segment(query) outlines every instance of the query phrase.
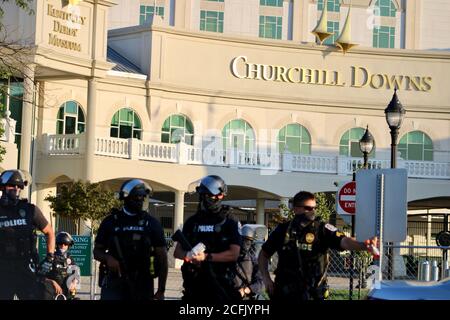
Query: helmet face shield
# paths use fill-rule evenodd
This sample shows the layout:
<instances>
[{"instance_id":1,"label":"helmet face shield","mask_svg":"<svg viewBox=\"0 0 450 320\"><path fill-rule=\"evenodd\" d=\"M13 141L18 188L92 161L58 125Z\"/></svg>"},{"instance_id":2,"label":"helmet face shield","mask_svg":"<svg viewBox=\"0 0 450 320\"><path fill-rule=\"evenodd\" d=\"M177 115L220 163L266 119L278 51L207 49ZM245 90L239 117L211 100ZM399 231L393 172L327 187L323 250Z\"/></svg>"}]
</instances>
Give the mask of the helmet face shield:
<instances>
[{"instance_id":1,"label":"helmet face shield","mask_svg":"<svg viewBox=\"0 0 450 320\"><path fill-rule=\"evenodd\" d=\"M122 185L122 186L120 191L122 200L130 195L133 191L134 189L134 192L138 192L144 195L144 194L150 196L152 193L152 188L145 182L139 179L132 179L127 181Z\"/></svg>"},{"instance_id":2,"label":"helmet face shield","mask_svg":"<svg viewBox=\"0 0 450 320\"><path fill-rule=\"evenodd\" d=\"M56 235L56 239L55 241L57 245L65 244L69 246L72 246L74 243L74 241L72 237L69 233L65 232L60 232Z\"/></svg>"},{"instance_id":3,"label":"helmet face shield","mask_svg":"<svg viewBox=\"0 0 450 320\"><path fill-rule=\"evenodd\" d=\"M31 176L27 171L21 170L6 170L1 173L0 178L0 186L4 187L4 186L8 185L13 186L17 186L22 189L26 186L31 183Z\"/></svg>"},{"instance_id":4,"label":"helmet face shield","mask_svg":"<svg viewBox=\"0 0 450 320\"><path fill-rule=\"evenodd\" d=\"M142 211L147 211L149 204L150 196L152 193L152 189L147 183L142 180L138 179L132 179L125 182L122 186L120 192L120 199L124 201L124 205L127 210L133 213L138 213Z\"/></svg>"},{"instance_id":5,"label":"helmet face shield","mask_svg":"<svg viewBox=\"0 0 450 320\"><path fill-rule=\"evenodd\" d=\"M213 175L209 175L200 180L200 182L196 189L196 191L200 194L208 194L216 196L217 195L221 194L226 195L227 193L227 186L224 181L223 179L218 176Z\"/></svg>"}]
</instances>

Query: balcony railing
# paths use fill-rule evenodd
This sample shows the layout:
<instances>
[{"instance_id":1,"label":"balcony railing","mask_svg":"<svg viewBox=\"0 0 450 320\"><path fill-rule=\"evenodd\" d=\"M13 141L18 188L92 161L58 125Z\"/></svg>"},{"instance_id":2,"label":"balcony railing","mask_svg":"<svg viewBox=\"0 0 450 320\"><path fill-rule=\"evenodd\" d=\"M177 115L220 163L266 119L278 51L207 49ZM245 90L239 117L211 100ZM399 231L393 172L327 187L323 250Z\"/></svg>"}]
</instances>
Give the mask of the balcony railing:
<instances>
[{"instance_id":1,"label":"balcony railing","mask_svg":"<svg viewBox=\"0 0 450 320\"><path fill-rule=\"evenodd\" d=\"M135 160L163 162L193 165L222 166L237 168L284 171L285 172L307 172L346 175L350 175L358 168L362 167L363 159L338 156L326 156L302 155L287 153L280 154L268 151L249 152L233 149L224 150L210 147L202 148L193 147L184 143L173 144L154 142L145 142L135 139L125 139L106 137L96 138L95 153L97 155ZM398 160L398 167L406 169L409 177L418 178L450 179L450 163L443 163L428 161L416 161ZM46 135L46 154L51 155L75 155L84 153L84 134L78 135ZM369 168L390 168L390 160L368 159Z\"/></svg>"}]
</instances>

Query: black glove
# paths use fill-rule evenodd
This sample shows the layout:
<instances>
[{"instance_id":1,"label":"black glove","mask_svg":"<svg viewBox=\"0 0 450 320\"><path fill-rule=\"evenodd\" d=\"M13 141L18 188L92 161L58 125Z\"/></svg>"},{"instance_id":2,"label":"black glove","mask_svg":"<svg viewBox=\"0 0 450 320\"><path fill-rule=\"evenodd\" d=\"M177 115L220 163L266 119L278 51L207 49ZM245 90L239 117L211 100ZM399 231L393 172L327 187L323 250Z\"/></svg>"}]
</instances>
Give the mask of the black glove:
<instances>
[{"instance_id":1,"label":"black glove","mask_svg":"<svg viewBox=\"0 0 450 320\"><path fill-rule=\"evenodd\" d=\"M47 253L46 257L41 264L40 267L39 273L43 275L45 275L49 273L52 269L53 265L54 255L50 253Z\"/></svg>"}]
</instances>

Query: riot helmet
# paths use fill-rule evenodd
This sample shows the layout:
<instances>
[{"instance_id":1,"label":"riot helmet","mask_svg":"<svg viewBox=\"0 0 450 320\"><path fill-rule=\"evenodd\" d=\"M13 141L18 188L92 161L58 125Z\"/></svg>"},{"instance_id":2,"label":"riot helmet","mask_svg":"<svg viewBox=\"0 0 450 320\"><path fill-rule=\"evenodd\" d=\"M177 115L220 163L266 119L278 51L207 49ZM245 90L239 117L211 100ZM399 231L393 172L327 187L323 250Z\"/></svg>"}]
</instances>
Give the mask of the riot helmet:
<instances>
[{"instance_id":1,"label":"riot helmet","mask_svg":"<svg viewBox=\"0 0 450 320\"><path fill-rule=\"evenodd\" d=\"M131 213L135 214L139 213L148 208L149 200L150 196L152 193L152 189L147 183L142 180L138 179L130 179L123 183L120 189L119 195L119 199L124 201L124 208Z\"/></svg>"},{"instance_id":2,"label":"riot helmet","mask_svg":"<svg viewBox=\"0 0 450 320\"><path fill-rule=\"evenodd\" d=\"M69 247L74 245L74 241L72 237L69 233L62 231L56 235L56 239L55 241L57 245L64 244L68 245Z\"/></svg>"},{"instance_id":3,"label":"riot helmet","mask_svg":"<svg viewBox=\"0 0 450 320\"><path fill-rule=\"evenodd\" d=\"M244 238L252 241L255 240L255 229L253 228L249 225L244 225L239 231L241 236Z\"/></svg>"},{"instance_id":4,"label":"riot helmet","mask_svg":"<svg viewBox=\"0 0 450 320\"><path fill-rule=\"evenodd\" d=\"M196 187L196 191L199 195L200 199L200 205L206 210L215 213L219 213L222 206L221 202L227 193L227 186L222 178L216 175L208 175L200 180L198 186Z\"/></svg>"},{"instance_id":5,"label":"riot helmet","mask_svg":"<svg viewBox=\"0 0 450 320\"><path fill-rule=\"evenodd\" d=\"M15 205L19 202L20 191L24 189L31 181L31 177L29 173L25 171L21 170L6 170L1 173L0 178L0 187L2 191L2 195L0 199L0 204L3 206ZM20 190L8 188L8 186L17 186Z\"/></svg>"}]
</instances>

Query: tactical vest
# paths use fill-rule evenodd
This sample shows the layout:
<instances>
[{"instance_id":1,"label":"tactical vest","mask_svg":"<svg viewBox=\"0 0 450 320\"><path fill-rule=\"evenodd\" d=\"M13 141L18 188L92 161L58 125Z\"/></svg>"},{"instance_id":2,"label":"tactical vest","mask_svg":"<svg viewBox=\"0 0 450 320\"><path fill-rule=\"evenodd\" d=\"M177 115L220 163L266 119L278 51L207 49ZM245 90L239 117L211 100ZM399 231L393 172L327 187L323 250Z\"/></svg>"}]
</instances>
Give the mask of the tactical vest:
<instances>
[{"instance_id":1,"label":"tactical vest","mask_svg":"<svg viewBox=\"0 0 450 320\"><path fill-rule=\"evenodd\" d=\"M286 232L282 249L279 253L279 257L277 269L275 272L276 276L276 282L281 286L287 285L293 287L302 292L308 292L311 296L315 297L318 289L326 285L326 273L329 263L328 250L321 240L321 232L324 223L317 219L302 227L299 223L292 223L296 220L291 221Z\"/></svg>"},{"instance_id":2,"label":"tactical vest","mask_svg":"<svg viewBox=\"0 0 450 320\"><path fill-rule=\"evenodd\" d=\"M152 276L155 277L157 272L154 265L154 248L152 245L150 237L150 216L146 213L143 212L135 224L124 224L125 218L124 213L118 210L113 210L113 231L109 247L111 254L120 261L126 271L147 270L153 269L153 273ZM117 248L116 240L118 243L120 248Z\"/></svg>"},{"instance_id":3,"label":"tactical vest","mask_svg":"<svg viewBox=\"0 0 450 320\"><path fill-rule=\"evenodd\" d=\"M62 287L65 289L66 285L65 281L68 275L67 272L68 268L72 263L72 259L69 255L65 255L56 253L54 256L53 264L53 268L52 269L47 276L47 278L54 280Z\"/></svg>"},{"instance_id":4,"label":"tactical vest","mask_svg":"<svg viewBox=\"0 0 450 320\"><path fill-rule=\"evenodd\" d=\"M230 210L228 206L223 206L219 214L222 218L219 222L213 223L208 222L209 219L204 219L204 221L200 215L200 221L196 221L192 230L186 235L188 240L191 244L193 246L202 241L206 246L206 251L211 253L220 252L228 250L230 244L230 240L227 235L223 233L223 228L228 219L230 219L229 214ZM208 213L202 212L206 218ZM211 228L211 230L204 230L208 228Z\"/></svg>"},{"instance_id":5,"label":"tactical vest","mask_svg":"<svg viewBox=\"0 0 450 320\"><path fill-rule=\"evenodd\" d=\"M35 227L33 224L34 205L29 203L25 200L21 200L16 206L10 207L0 207L0 259L11 260L20 260L28 263L32 258L34 262L37 262L37 253Z\"/></svg>"}]
</instances>

